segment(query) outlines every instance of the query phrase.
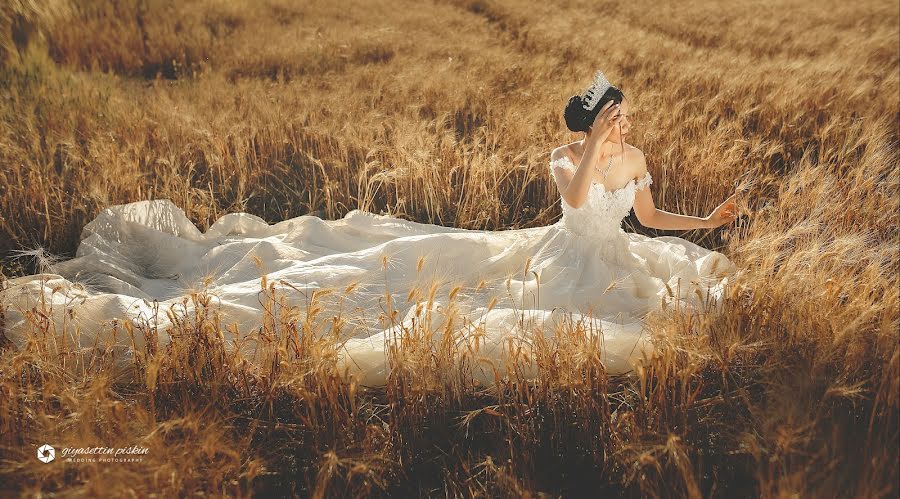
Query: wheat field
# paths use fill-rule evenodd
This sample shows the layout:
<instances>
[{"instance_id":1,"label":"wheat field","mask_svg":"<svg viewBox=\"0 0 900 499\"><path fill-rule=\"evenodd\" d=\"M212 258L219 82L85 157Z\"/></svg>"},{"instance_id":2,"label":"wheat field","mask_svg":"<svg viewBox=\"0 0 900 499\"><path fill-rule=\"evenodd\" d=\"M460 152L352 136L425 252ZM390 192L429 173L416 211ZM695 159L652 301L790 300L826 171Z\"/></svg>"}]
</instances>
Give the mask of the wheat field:
<instances>
[{"instance_id":1,"label":"wheat field","mask_svg":"<svg viewBox=\"0 0 900 499\"><path fill-rule=\"evenodd\" d=\"M900 426L898 167L900 163L900 7L890 1L635 2L487 0L304 0L7 0L0 9L0 280L39 272L49 260L74 256L82 227L108 206L146 199L171 199L203 230L228 212L250 212L272 223L303 214L338 219L354 208L447 226L496 230L548 225L560 217L559 198L547 165L552 148L581 138L566 130L561 109L600 67L625 94L633 106L632 143L646 153L658 208L703 216L737 187L743 190L739 223L711 231L671 232L724 254L747 271L730 289L721 314L701 321L682 313L650 324L660 349L634 376L608 377L579 331L567 331L566 351L538 353L542 375L534 382L506 378L493 393L442 375L455 361L430 348L427 334L400 356L391 381L383 390L364 389L334 370L334 345L314 334L288 353L275 317L270 319L271 356L255 364L226 354L208 295L188 297L203 306L170 348L148 348L129 377L110 376L102 349L90 356L65 349L35 310L34 340L25 351L5 347L0 358L0 491L5 495L238 496L383 497L897 497ZM150 448L142 463L41 465L33 453L46 440L77 447L112 442ZM280 325L317 331L316 317ZM650 235L664 234L641 226L631 215L627 229Z\"/></svg>"}]
</instances>

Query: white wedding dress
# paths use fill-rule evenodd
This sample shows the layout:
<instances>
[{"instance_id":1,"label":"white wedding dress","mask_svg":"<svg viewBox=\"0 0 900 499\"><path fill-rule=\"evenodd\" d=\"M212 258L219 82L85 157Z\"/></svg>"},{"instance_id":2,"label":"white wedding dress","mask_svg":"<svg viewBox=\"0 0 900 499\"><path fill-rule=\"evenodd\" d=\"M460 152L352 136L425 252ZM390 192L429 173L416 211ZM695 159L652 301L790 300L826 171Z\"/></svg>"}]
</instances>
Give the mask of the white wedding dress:
<instances>
[{"instance_id":1,"label":"white wedding dress","mask_svg":"<svg viewBox=\"0 0 900 499\"><path fill-rule=\"evenodd\" d=\"M602 336L601 359L609 373L626 373L650 346L642 322L646 314L676 300L695 308L718 302L734 266L725 256L676 237L649 237L624 231L620 225L633 205L636 191L651 185L650 173L610 193L599 182L592 185L587 202L577 209L562 201L563 218L550 226L502 231L468 230L421 223L354 210L338 221L303 215L271 225L254 215L239 213L224 215L202 234L170 200L154 200L109 207L86 226L75 258L55 264L47 274L14 278L2 296L7 336L23 349L31 323L26 312L43 302L54 307L49 316L60 333L65 325L69 340L89 349L97 341L114 343L126 364L132 342L143 351L143 335L112 334L111 318L126 318L142 324L155 320L161 342L168 342L169 311L191 313L192 305L181 300L185 293L204 288L212 295L224 325L235 323L242 338L263 324L261 275L304 314L314 289L336 289L319 297L319 322L327 333L338 315L346 322L336 333L344 342L337 361L367 385L384 385L388 372L387 345L421 324L427 313L437 337L452 331L457 347L475 352L471 374L485 384L494 383L494 365L502 375L502 358L510 348L528 346L530 334L542 334L552 342L554 327L565 321ZM576 169L566 157L551 162L549 166ZM229 346L234 330L223 328Z\"/></svg>"}]
</instances>

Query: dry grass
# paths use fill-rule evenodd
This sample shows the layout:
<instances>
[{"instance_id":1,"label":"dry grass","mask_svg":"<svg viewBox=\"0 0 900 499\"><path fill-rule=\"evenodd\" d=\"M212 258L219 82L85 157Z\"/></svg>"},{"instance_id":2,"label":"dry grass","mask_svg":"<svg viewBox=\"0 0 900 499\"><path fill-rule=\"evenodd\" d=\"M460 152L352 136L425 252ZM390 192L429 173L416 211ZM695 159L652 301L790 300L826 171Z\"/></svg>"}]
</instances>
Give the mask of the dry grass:
<instances>
[{"instance_id":1,"label":"dry grass","mask_svg":"<svg viewBox=\"0 0 900 499\"><path fill-rule=\"evenodd\" d=\"M255 340L269 347L253 362L225 351L214 307L184 318L169 347L149 341L131 377L111 378L107 368L112 352L73 352L34 310L34 340L26 352L4 351L0 364L0 480L6 492L141 495L300 493L317 497L387 495L517 496L560 495L897 497L900 398L900 349L898 345L898 119L900 18L894 2L766 2L728 6L709 0L667 7L651 2L566 1L554 6L521 0L304 2L12 0L0 8L0 256L7 276L35 272L35 266L12 259L13 250L41 246L58 255L73 255L81 228L108 205L152 198L171 198L203 229L226 212L249 211L272 222L307 213L334 219L357 207L425 222L493 229L546 225L559 217L558 200L546 165L551 147L572 140L560 120L563 103L601 66L623 89L637 111L633 142L648 155L658 207L694 214L707 213L738 182L749 187L742 229L678 235L725 252L748 273L732 287L722 315L701 320L681 313L653 324L661 349L634 378L607 378L583 330L562 331L561 353L546 345L535 352L541 376L530 385L513 376L489 394L465 382L465 365L440 346L427 346L428 330L394 358L396 368L385 391L364 390L334 371L335 342L314 333L293 340L286 331L319 331L323 318L302 311L270 318ZM137 465L36 466L33 450L46 441L77 445L138 444L152 448L147 460ZM155 334L119 324L129 334Z\"/></svg>"}]
</instances>

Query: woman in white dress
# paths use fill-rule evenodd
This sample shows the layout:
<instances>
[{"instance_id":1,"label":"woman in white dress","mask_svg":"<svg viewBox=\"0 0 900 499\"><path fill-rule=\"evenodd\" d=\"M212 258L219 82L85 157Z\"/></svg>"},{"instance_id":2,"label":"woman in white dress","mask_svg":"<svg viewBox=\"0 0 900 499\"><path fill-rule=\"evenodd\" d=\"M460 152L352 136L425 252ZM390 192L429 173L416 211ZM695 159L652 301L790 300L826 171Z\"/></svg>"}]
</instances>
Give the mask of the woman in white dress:
<instances>
[{"instance_id":1,"label":"woman in white dress","mask_svg":"<svg viewBox=\"0 0 900 499\"><path fill-rule=\"evenodd\" d=\"M564 115L570 130L586 132L584 140L554 149L550 158L550 169L560 192L563 216L557 223L544 227L499 231L468 230L416 222L354 210L338 221L303 215L271 225L250 213L226 214L202 234L172 202L162 199L109 207L86 226L75 258L52 266L49 273L12 279L0 299L6 313L6 335L23 349L32 323L27 312L42 302L54 306L50 315L60 333L66 327L71 340L90 348L98 338L121 349L126 364L131 344L144 349L144 337L112 336L111 318L124 318L158 327L160 343L168 343L171 318L166 310L190 316L194 304L181 300L185 293L205 287L220 313L227 347L232 349L233 323L242 338L264 324L262 283L273 284L289 303L305 310L314 291L332 289L337 292L316 294L323 332L331 331L346 340L339 350L338 366L358 376L362 385L384 385L392 365L385 348L428 320L436 342L449 333L458 349L476 352L472 375L486 385L494 382L494 366L501 372L507 349L530 344L529 334L550 334L561 320L575 320L603 338L601 358L608 373L628 372L648 346L641 319L665 302L679 301L691 307L718 300L734 265L724 256L677 237L649 237L624 231L620 225L632 207L642 225L662 229L712 228L734 220L735 205L730 197L705 218L672 214L655 208L649 188L652 180L641 151L623 142L629 130L629 101L599 73L587 92L571 97ZM340 329L332 331L335 316L341 319Z\"/></svg>"}]
</instances>

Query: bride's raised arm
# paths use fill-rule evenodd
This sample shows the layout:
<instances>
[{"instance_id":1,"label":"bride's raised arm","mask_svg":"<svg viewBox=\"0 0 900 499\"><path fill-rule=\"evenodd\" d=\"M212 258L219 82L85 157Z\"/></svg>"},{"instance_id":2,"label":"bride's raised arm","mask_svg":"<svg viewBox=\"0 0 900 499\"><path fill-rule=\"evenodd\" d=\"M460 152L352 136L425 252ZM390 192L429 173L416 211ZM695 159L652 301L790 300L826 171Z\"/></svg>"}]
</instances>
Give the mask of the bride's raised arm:
<instances>
[{"instance_id":1,"label":"bride's raised arm","mask_svg":"<svg viewBox=\"0 0 900 499\"><path fill-rule=\"evenodd\" d=\"M712 213L705 217L697 217L669 212L656 208L649 187L647 186L636 192L633 208L640 223L646 227L664 230L688 230L702 228L714 228L733 221L736 217L735 193L714 209ZM637 178L643 178L647 172L646 161L643 153L639 151L639 160L636 172Z\"/></svg>"},{"instance_id":2,"label":"bride's raised arm","mask_svg":"<svg viewBox=\"0 0 900 499\"><path fill-rule=\"evenodd\" d=\"M571 207L578 208L584 204L587 199L589 190L593 180L593 172L599 158L601 146L621 119L621 115L616 114L620 106L610 99L603 107L594 120L591 129L597 131L586 138L584 142L585 146L583 155L573 174L564 168L554 168L553 173L561 196ZM551 152L551 162L562 158L566 154L560 147Z\"/></svg>"}]
</instances>

